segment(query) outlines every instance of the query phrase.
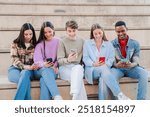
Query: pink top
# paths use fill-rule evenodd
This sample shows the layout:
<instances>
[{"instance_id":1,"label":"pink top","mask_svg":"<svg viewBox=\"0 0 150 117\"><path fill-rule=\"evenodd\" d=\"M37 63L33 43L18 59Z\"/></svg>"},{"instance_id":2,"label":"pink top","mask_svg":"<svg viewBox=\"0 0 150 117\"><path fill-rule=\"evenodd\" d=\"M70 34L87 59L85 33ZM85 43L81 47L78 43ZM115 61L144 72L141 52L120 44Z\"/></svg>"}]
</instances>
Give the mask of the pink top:
<instances>
[{"instance_id":1,"label":"pink top","mask_svg":"<svg viewBox=\"0 0 150 117\"><path fill-rule=\"evenodd\" d=\"M44 43L43 41L37 44L35 48L34 57L34 63L39 65L39 67L43 67L44 66L44 62L45 62L47 58L52 58L54 63L56 63L53 65L57 66L58 65L57 60L57 53L59 41L59 38L53 37L53 39L49 41L45 41L45 57L44 54Z\"/></svg>"}]
</instances>

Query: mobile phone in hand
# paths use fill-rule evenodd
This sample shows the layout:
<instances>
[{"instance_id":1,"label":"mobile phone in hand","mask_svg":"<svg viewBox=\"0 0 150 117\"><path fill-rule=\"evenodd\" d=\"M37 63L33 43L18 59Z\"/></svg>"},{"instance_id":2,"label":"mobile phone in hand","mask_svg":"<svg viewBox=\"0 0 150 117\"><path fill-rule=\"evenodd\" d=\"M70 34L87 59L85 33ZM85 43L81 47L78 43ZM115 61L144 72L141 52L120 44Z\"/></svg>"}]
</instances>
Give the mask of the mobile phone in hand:
<instances>
[{"instance_id":1,"label":"mobile phone in hand","mask_svg":"<svg viewBox=\"0 0 150 117\"><path fill-rule=\"evenodd\" d=\"M52 58L48 58L45 60L49 63L53 62L53 59Z\"/></svg>"},{"instance_id":2,"label":"mobile phone in hand","mask_svg":"<svg viewBox=\"0 0 150 117\"><path fill-rule=\"evenodd\" d=\"M71 48L70 53L74 54L73 55L77 53L77 49L72 49Z\"/></svg>"},{"instance_id":3,"label":"mobile phone in hand","mask_svg":"<svg viewBox=\"0 0 150 117\"><path fill-rule=\"evenodd\" d=\"M130 61L127 59L121 59L121 62L124 63L128 63Z\"/></svg>"},{"instance_id":4,"label":"mobile phone in hand","mask_svg":"<svg viewBox=\"0 0 150 117\"><path fill-rule=\"evenodd\" d=\"M105 57L99 57L99 62L105 62Z\"/></svg>"}]
</instances>

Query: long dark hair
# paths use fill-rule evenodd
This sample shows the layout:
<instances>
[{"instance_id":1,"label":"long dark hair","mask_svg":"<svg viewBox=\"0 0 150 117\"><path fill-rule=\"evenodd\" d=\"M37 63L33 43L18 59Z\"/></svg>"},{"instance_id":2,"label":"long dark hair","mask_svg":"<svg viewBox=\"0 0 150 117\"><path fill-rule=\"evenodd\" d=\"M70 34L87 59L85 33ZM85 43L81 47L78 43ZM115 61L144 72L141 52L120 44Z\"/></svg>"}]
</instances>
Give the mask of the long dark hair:
<instances>
[{"instance_id":1,"label":"long dark hair","mask_svg":"<svg viewBox=\"0 0 150 117\"><path fill-rule=\"evenodd\" d=\"M41 43L39 42L44 41L46 40L46 38L44 34L44 28L46 27L50 27L53 31L54 29L54 27L52 23L48 21L45 22L44 21L41 27L39 37L37 43ZM55 31L54 34L52 35L55 35Z\"/></svg>"},{"instance_id":2,"label":"long dark hair","mask_svg":"<svg viewBox=\"0 0 150 117\"><path fill-rule=\"evenodd\" d=\"M45 51L45 42L46 38L44 34L44 29L45 27L49 27L53 30L54 30L54 26L51 22L47 21L45 23L44 21L41 27L39 37L37 43L37 44L43 41L44 47L44 58L46 58ZM55 33L55 31L53 34L54 37Z\"/></svg>"},{"instance_id":3,"label":"long dark hair","mask_svg":"<svg viewBox=\"0 0 150 117\"><path fill-rule=\"evenodd\" d=\"M32 30L33 36L31 40L31 43L35 48L36 44L36 38L35 31L33 27L30 23L26 23L22 25L19 35L13 42L17 44L19 48L20 47L25 49L26 48L25 44L24 33L26 30Z\"/></svg>"},{"instance_id":4,"label":"long dark hair","mask_svg":"<svg viewBox=\"0 0 150 117\"><path fill-rule=\"evenodd\" d=\"M93 24L91 28L90 37L90 39L94 39L93 31L96 29L101 29L103 31L103 35L102 39L105 41L108 41L105 34L104 29L97 23L95 24Z\"/></svg>"}]
</instances>

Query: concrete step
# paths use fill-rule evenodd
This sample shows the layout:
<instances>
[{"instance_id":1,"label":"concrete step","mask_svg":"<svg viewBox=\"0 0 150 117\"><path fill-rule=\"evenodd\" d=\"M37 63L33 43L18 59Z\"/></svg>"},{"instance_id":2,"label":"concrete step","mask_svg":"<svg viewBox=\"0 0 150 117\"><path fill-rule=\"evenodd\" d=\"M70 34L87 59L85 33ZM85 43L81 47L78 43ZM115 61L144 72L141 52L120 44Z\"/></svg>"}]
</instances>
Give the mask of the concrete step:
<instances>
[{"instance_id":1,"label":"concrete step","mask_svg":"<svg viewBox=\"0 0 150 117\"><path fill-rule=\"evenodd\" d=\"M0 81L0 94L3 94L0 96L0 100L5 100L3 99L8 100L13 99L14 96L16 91L17 85L14 83L9 82L7 78L7 76L1 76ZM61 94L63 98L63 99L67 100L72 98L71 97L69 93L70 91L70 86L69 82L63 80L57 79L56 81L59 88ZM33 99L37 100L38 99L39 99L40 92L39 81L32 81L32 87L31 85L32 89L31 91ZM85 80L85 86L87 91L88 89L88 95L91 100L93 98L93 94L95 97L95 90L97 93L97 83L93 84L95 85L89 85Z\"/></svg>"},{"instance_id":2,"label":"concrete step","mask_svg":"<svg viewBox=\"0 0 150 117\"><path fill-rule=\"evenodd\" d=\"M12 100L14 96L16 91L17 85L14 83L9 82L6 76L1 76L0 81L0 100ZM125 77L120 80L120 86L123 92L132 99L136 99L137 89L137 80ZM70 100L71 98L70 94L69 96L70 88L70 84L66 81L58 79L56 81L59 88L61 94L64 100ZM88 99L98 99L98 83L96 80L93 85L88 84L84 79L84 82L88 97ZM39 81L32 81L31 86L31 91L32 99L37 100L39 99L40 91ZM150 98L150 93L148 90L148 101ZM150 83L150 78L149 80L149 85ZM107 98L110 99L111 99L111 97ZM150 89L150 84L149 87Z\"/></svg>"},{"instance_id":3,"label":"concrete step","mask_svg":"<svg viewBox=\"0 0 150 117\"><path fill-rule=\"evenodd\" d=\"M83 38L89 38L90 28L93 23L99 23L105 28L108 39L112 39L115 37L114 28L114 23L119 20L126 20L127 24L130 31L129 32L133 37L139 41L142 46L149 46L150 44L149 36L150 24L149 19L150 21L150 14L148 9L150 9L150 4L149 0L143 0L145 1L138 0L134 0L126 2L126 0L121 1L117 0L107 0L109 1L101 0L78 0L74 1L68 0L50 0L52 1L46 0L42 1L38 0L34 1L26 0L27 1L19 0L11 0L3 1L5 0L0 0L0 33L1 37L0 42L0 48L9 48L11 42L15 39L18 34L21 27L23 23L28 22L32 23L35 28L38 35L41 25L44 21L50 21L54 24L56 31L56 36L60 36L64 35L64 29L66 21L72 19L76 20L79 24L79 32Z\"/></svg>"},{"instance_id":4,"label":"concrete step","mask_svg":"<svg viewBox=\"0 0 150 117\"><path fill-rule=\"evenodd\" d=\"M20 30L20 27L26 22L30 22L34 26L36 30L39 30L41 26L41 24L45 21L51 21L54 25L56 29L64 29L66 21L73 19L77 21L78 22L81 29L87 29L89 30L93 23L100 23L104 28L105 29L114 29L114 23L119 20L123 20L127 22L127 25L129 29L142 30L149 30L150 28L150 24L149 19L150 21L150 15L141 17L141 15L137 16L117 16L119 15L113 16L97 16L99 15L94 16L86 15L88 16L80 15L64 15L66 16L61 15L57 15L57 17L54 13L54 15L42 16L10 16L12 15L6 16L0 16L0 22L1 28L0 26L0 31Z\"/></svg>"},{"instance_id":5,"label":"concrete step","mask_svg":"<svg viewBox=\"0 0 150 117\"><path fill-rule=\"evenodd\" d=\"M9 49L10 47L10 45L15 38L19 35L19 30L7 31L7 30L5 31L0 31L0 36L1 34L0 41L0 49ZM149 30L135 30L129 29L128 33L132 38L137 40L140 44L142 46L150 46L150 39L148 38L149 36ZM79 34L82 38L87 39L90 37L90 26L89 28L85 30L83 29L79 29L78 34L78 36ZM113 29L111 30L105 30L105 32L107 36L108 40L111 40L115 38L116 36L116 34ZM61 30L57 29L55 31L55 36L59 37L63 37L61 36L65 35L66 31L65 33L64 29ZM39 30L36 30L36 33L38 39L39 34Z\"/></svg>"},{"instance_id":6,"label":"concrete step","mask_svg":"<svg viewBox=\"0 0 150 117\"><path fill-rule=\"evenodd\" d=\"M102 6L96 5L79 5L81 4L77 5L71 4L73 5L68 4L64 5L51 5L53 4L47 5L39 4L37 5L33 4L27 5L29 4L13 4L15 5L9 4L0 4L0 9L1 7L0 14L3 15L17 15L21 16L23 15L28 16L32 15L36 16L36 15L40 16L55 15L90 15L110 15L130 15L142 15L140 16L146 15L150 15L150 4L149 6L147 5L142 6L138 5L137 6L117 5L100 5ZM27 12L24 12L25 11Z\"/></svg>"},{"instance_id":7,"label":"concrete step","mask_svg":"<svg viewBox=\"0 0 150 117\"><path fill-rule=\"evenodd\" d=\"M4 1L5 0L0 0L0 3L7 4L47 4L45 5L50 4L58 4L56 5L63 4L83 4L87 5L91 4L89 5L94 4L95 6L95 4L99 5L103 5L107 4L108 6L108 4L113 5L111 4L116 5L121 5L119 4L129 5L140 5L138 4L142 5L141 4L145 5L146 4L150 4L150 1L148 0L132 0L128 1L124 0L120 1L121 0L74 0L76 1L68 0L42 0L44 1L38 0L31 0L33 1L29 0L25 0L27 1L21 0L12 0L14 1L10 0Z\"/></svg>"}]
</instances>

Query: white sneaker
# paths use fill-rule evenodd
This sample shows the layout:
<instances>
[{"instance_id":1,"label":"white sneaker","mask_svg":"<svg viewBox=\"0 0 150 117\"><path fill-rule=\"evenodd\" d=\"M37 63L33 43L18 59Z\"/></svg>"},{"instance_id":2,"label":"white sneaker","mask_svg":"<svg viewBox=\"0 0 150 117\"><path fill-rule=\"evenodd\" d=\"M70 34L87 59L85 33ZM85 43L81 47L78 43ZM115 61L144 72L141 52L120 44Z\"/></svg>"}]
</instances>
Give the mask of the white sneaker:
<instances>
[{"instance_id":1,"label":"white sneaker","mask_svg":"<svg viewBox=\"0 0 150 117\"><path fill-rule=\"evenodd\" d=\"M120 92L117 97L118 97L118 100L132 100L130 98L126 96L121 92Z\"/></svg>"},{"instance_id":2,"label":"white sneaker","mask_svg":"<svg viewBox=\"0 0 150 117\"><path fill-rule=\"evenodd\" d=\"M73 94L72 99L73 100L78 100L78 95L77 94Z\"/></svg>"},{"instance_id":3,"label":"white sneaker","mask_svg":"<svg viewBox=\"0 0 150 117\"><path fill-rule=\"evenodd\" d=\"M54 100L63 100L63 98L59 95L55 96L54 95Z\"/></svg>"}]
</instances>

